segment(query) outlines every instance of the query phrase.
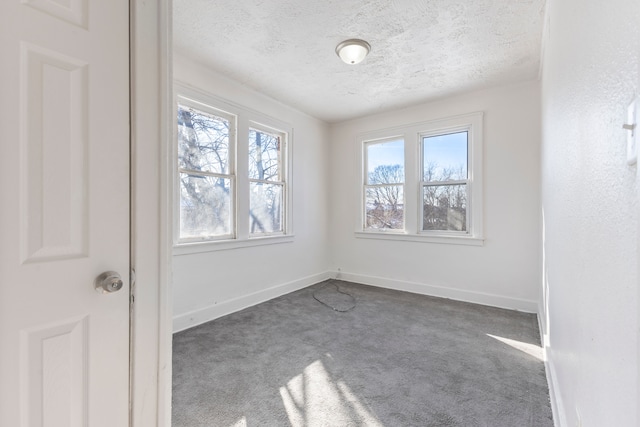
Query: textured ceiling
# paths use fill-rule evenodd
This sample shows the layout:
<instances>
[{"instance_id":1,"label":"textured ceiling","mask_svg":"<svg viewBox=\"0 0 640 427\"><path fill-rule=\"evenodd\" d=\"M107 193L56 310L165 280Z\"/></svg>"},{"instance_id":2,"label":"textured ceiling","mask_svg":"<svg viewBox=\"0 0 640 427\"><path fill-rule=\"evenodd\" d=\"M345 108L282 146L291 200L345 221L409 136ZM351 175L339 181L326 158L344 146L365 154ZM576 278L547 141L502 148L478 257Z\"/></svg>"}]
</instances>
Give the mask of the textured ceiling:
<instances>
[{"instance_id":1,"label":"textured ceiling","mask_svg":"<svg viewBox=\"0 0 640 427\"><path fill-rule=\"evenodd\" d=\"M544 0L244 0L240 1L208 0L174 0L174 48L177 53L192 59L282 102L329 122L334 122L402 107L461 92L538 78ZM357 65L346 65L335 55L335 45L348 38L360 38L368 41L373 48L365 61Z\"/></svg>"}]
</instances>

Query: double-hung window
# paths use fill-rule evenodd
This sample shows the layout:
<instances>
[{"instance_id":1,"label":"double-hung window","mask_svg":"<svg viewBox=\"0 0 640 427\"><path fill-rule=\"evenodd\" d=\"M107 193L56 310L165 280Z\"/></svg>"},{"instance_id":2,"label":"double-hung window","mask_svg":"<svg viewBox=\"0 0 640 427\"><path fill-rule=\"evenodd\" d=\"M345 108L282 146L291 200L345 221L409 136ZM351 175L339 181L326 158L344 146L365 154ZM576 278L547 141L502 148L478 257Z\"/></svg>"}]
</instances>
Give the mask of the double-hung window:
<instances>
[{"instance_id":1,"label":"double-hung window","mask_svg":"<svg viewBox=\"0 0 640 427\"><path fill-rule=\"evenodd\" d=\"M365 151L364 202L365 210L364 229L369 230L404 230L404 142L402 138L390 138L390 139L365 142Z\"/></svg>"},{"instance_id":2,"label":"double-hung window","mask_svg":"<svg viewBox=\"0 0 640 427\"><path fill-rule=\"evenodd\" d=\"M425 134L421 135L422 182L420 182L422 201L422 231L461 233L466 233L469 228L468 219L468 137L470 131L466 130L443 133Z\"/></svg>"},{"instance_id":3,"label":"double-hung window","mask_svg":"<svg viewBox=\"0 0 640 427\"><path fill-rule=\"evenodd\" d=\"M174 240L177 254L223 249L234 247L292 241L291 216L291 194L289 186L291 127L280 121L178 84L176 99L177 115L177 178L175 195L176 201L176 228Z\"/></svg>"},{"instance_id":4,"label":"double-hung window","mask_svg":"<svg viewBox=\"0 0 640 427\"><path fill-rule=\"evenodd\" d=\"M177 107L178 135L179 211L179 233L180 241L184 242L233 237L235 228L234 213L235 200L234 193L234 169L235 117L220 110L185 99L181 99Z\"/></svg>"},{"instance_id":5,"label":"double-hung window","mask_svg":"<svg viewBox=\"0 0 640 427\"><path fill-rule=\"evenodd\" d=\"M359 136L362 170L362 177L359 182L362 198L360 215L361 220L356 232L357 237L481 245L484 239L482 227L482 141L483 133L481 112L364 133Z\"/></svg>"},{"instance_id":6,"label":"double-hung window","mask_svg":"<svg viewBox=\"0 0 640 427\"><path fill-rule=\"evenodd\" d=\"M286 187L284 179L284 146L286 139L282 132L257 127L249 129L249 172L250 194L250 214L249 221L250 235L255 236L284 232L284 204Z\"/></svg>"}]
</instances>

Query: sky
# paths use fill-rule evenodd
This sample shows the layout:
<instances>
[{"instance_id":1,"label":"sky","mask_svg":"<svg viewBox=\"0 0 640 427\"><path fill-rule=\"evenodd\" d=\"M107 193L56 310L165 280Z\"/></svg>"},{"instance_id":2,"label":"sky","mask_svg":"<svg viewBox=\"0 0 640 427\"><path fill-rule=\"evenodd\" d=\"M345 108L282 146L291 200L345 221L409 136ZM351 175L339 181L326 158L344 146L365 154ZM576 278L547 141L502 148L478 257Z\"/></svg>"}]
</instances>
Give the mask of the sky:
<instances>
[{"instance_id":1,"label":"sky","mask_svg":"<svg viewBox=\"0 0 640 427\"><path fill-rule=\"evenodd\" d=\"M425 143L424 150L424 163L435 162L439 168L458 168L461 164L466 171L467 159L467 131L424 138ZM367 149L368 172L373 171L378 165L389 165L404 164L404 145L402 139L397 139L380 143L370 144Z\"/></svg>"}]
</instances>

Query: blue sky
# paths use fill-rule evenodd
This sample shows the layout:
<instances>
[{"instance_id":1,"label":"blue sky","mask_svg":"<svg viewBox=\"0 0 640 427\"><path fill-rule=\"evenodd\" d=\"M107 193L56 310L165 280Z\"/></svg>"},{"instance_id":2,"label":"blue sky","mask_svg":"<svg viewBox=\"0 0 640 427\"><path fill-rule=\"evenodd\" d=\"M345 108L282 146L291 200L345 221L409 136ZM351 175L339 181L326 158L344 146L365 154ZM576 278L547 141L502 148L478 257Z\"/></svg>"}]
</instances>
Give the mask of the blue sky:
<instances>
[{"instance_id":1,"label":"blue sky","mask_svg":"<svg viewBox=\"0 0 640 427\"><path fill-rule=\"evenodd\" d=\"M430 162L437 164L436 175L444 168L457 169L462 166L464 176L456 178L461 179L466 179L467 161L467 131L437 136L422 139L424 143L423 159L425 167Z\"/></svg>"},{"instance_id":2,"label":"blue sky","mask_svg":"<svg viewBox=\"0 0 640 427\"><path fill-rule=\"evenodd\" d=\"M438 170L445 168L451 168L456 169L461 165L466 172L467 160L467 131L424 138L425 143L424 150L424 162L425 166L429 161L436 163ZM368 172L373 171L378 165L389 165L404 164L404 146L402 139L368 145Z\"/></svg>"}]
</instances>

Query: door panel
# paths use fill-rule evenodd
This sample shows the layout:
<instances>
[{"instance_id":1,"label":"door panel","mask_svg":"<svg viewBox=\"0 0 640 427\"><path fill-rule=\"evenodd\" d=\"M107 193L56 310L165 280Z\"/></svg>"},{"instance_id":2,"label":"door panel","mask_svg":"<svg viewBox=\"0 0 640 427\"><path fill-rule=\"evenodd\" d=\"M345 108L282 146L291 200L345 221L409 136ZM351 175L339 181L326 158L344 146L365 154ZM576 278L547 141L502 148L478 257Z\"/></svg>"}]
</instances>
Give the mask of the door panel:
<instances>
[{"instance_id":1,"label":"door panel","mask_svg":"<svg viewBox=\"0 0 640 427\"><path fill-rule=\"evenodd\" d=\"M0 426L124 426L128 425L129 386L129 79L128 0L3 0L0 4L0 50L2 57L0 72L0 290ZM125 285L119 292L104 295L94 291L94 278L107 269L120 273Z\"/></svg>"}]
</instances>

